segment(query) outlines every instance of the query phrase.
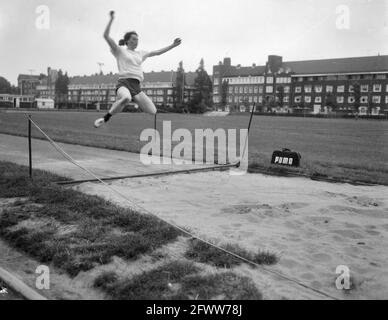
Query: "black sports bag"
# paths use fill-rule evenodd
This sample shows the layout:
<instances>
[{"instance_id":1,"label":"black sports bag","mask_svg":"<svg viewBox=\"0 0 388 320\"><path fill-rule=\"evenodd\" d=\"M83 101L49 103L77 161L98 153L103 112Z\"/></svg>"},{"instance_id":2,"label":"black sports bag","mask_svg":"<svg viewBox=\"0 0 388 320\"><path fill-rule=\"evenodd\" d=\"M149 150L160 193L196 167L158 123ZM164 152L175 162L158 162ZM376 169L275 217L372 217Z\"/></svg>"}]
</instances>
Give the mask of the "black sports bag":
<instances>
[{"instance_id":1,"label":"black sports bag","mask_svg":"<svg viewBox=\"0 0 388 320\"><path fill-rule=\"evenodd\" d=\"M283 148L282 151L277 150L273 152L271 162L273 164L275 164L287 166L299 167L300 163L301 156L300 153L289 150L291 149Z\"/></svg>"}]
</instances>

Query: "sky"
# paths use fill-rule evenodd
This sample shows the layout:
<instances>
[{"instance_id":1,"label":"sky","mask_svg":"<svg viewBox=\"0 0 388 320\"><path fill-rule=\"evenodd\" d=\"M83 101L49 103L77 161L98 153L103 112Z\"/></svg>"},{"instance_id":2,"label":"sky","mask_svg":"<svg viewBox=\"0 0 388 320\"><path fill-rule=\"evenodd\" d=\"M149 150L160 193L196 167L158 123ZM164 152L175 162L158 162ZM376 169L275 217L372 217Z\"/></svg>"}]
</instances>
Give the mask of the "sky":
<instances>
[{"instance_id":1,"label":"sky","mask_svg":"<svg viewBox=\"0 0 388 320\"><path fill-rule=\"evenodd\" d=\"M176 70L181 60L186 71L195 71L202 57L205 62L205 67L211 75L213 66L226 57L231 57L233 65L240 64L244 66L265 64L269 54L281 55L285 61L351 57L388 54L388 0L180 0L144 0L138 1L116 0L0 0L0 75L16 85L19 73L30 74L47 73L47 67L67 71L70 76L91 74L99 72L99 62L104 63L103 73L117 72L116 62L102 36L109 19L109 10L115 10L116 18L111 30L111 37L117 41L128 31L135 30L139 35L139 50L151 51L165 47L178 37L182 38L182 45L163 55L150 58L143 64L144 72ZM38 9L42 5L49 10L47 15Z\"/></svg>"}]
</instances>

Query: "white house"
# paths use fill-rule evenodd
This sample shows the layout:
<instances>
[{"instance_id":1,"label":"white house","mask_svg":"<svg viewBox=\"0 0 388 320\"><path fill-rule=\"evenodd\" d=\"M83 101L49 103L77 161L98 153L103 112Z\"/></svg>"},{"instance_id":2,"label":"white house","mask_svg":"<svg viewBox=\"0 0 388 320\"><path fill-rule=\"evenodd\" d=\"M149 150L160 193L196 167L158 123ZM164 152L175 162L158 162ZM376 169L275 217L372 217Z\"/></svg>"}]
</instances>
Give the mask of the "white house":
<instances>
[{"instance_id":1,"label":"white house","mask_svg":"<svg viewBox=\"0 0 388 320\"><path fill-rule=\"evenodd\" d=\"M35 100L37 104L37 108L40 109L54 109L55 103L53 99L36 98L38 99Z\"/></svg>"}]
</instances>

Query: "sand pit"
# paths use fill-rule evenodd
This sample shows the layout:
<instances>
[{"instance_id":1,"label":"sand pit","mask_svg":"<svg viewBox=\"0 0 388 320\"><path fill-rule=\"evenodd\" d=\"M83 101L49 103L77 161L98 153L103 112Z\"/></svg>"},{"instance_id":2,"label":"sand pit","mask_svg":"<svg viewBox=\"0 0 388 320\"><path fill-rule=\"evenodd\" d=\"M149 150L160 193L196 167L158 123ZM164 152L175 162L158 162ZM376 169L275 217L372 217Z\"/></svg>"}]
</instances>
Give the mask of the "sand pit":
<instances>
[{"instance_id":1,"label":"sand pit","mask_svg":"<svg viewBox=\"0 0 388 320\"><path fill-rule=\"evenodd\" d=\"M334 184L314 181L302 178L271 177L258 174L249 174L241 176L232 176L225 172L212 172L154 178L121 180L111 183L112 186L149 210L163 218L190 229L196 234L218 243L223 242L237 243L249 250L267 250L277 253L280 257L279 263L269 268L342 299L388 299L388 202L388 187L378 186L354 186L347 184ZM276 277L248 267L241 267L236 270L252 277L267 299L320 299L325 298L318 294ZM74 188L90 194L97 194L126 206L126 202L101 184L87 183ZM354 287L349 293L337 289L335 285L336 274L335 270L338 265L349 266Z\"/></svg>"}]
</instances>

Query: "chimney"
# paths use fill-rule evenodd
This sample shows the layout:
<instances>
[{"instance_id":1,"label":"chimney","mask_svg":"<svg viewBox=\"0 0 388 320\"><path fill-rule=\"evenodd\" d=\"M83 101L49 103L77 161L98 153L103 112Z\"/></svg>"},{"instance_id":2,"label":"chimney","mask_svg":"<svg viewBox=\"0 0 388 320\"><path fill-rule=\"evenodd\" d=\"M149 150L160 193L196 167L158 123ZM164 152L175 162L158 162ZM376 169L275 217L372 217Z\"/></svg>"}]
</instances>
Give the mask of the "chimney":
<instances>
[{"instance_id":1,"label":"chimney","mask_svg":"<svg viewBox=\"0 0 388 320\"><path fill-rule=\"evenodd\" d=\"M222 63L226 66L231 66L231 58L227 57L228 58L224 58L224 63Z\"/></svg>"}]
</instances>

